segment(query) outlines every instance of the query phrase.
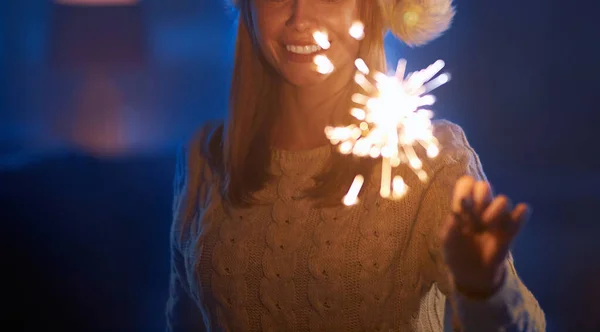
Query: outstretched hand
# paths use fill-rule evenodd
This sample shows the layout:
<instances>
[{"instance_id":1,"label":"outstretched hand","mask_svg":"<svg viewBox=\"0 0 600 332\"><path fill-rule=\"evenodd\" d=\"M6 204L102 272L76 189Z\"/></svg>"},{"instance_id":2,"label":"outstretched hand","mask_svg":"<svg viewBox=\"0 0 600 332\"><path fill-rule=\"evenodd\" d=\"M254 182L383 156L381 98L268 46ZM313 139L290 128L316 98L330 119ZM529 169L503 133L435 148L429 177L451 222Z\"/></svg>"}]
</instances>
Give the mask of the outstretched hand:
<instances>
[{"instance_id":1,"label":"outstretched hand","mask_svg":"<svg viewBox=\"0 0 600 332\"><path fill-rule=\"evenodd\" d=\"M522 203L513 208L511 201L504 194L493 198L491 189L488 183L484 181L477 181L469 176L464 176L456 182L452 202L452 213L447 218L441 229L441 237L444 259L451 272L454 284L458 291L468 296L482 298L492 295L502 283L506 272L506 267L504 263L509 251L510 244L530 215L530 210L528 206Z\"/></svg>"}]
</instances>

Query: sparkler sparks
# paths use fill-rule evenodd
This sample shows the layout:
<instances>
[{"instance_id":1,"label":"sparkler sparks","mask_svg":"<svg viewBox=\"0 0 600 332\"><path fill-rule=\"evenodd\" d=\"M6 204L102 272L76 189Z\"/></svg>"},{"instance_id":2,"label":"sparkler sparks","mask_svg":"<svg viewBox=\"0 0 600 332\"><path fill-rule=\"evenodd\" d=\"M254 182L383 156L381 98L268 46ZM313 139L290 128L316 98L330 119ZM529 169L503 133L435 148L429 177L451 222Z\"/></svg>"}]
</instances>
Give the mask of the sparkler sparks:
<instances>
[{"instance_id":1,"label":"sparkler sparks","mask_svg":"<svg viewBox=\"0 0 600 332\"><path fill-rule=\"evenodd\" d=\"M330 47L330 43L328 39L328 34L324 32L318 31L317 31L313 33L313 37L316 42L321 48L325 49L329 49Z\"/></svg>"},{"instance_id":2,"label":"sparkler sparks","mask_svg":"<svg viewBox=\"0 0 600 332\"><path fill-rule=\"evenodd\" d=\"M364 26L362 22L354 22L350 29L349 30L349 34L354 38L358 40L360 40L364 38Z\"/></svg>"},{"instance_id":3,"label":"sparkler sparks","mask_svg":"<svg viewBox=\"0 0 600 332\"><path fill-rule=\"evenodd\" d=\"M358 59L355 63L358 70L354 80L364 90L364 94L358 93L352 97L353 102L361 106L354 108L349 113L361 122L358 126L353 124L345 127L327 127L324 132L333 145L339 144L339 151L344 154L353 154L360 157L382 158L382 166L380 194L383 198L398 199L404 196L409 188L400 176L392 177L392 169L403 163L408 165L422 181L427 181L428 175L422 168L423 164L414 147L420 145L426 149L428 158L435 158L440 152L438 141L434 136L432 123L433 111L421 107L433 105L436 99L428 93L436 87L448 81L449 76L445 74L431 80L444 66L443 60L437 61L426 69L412 73L405 78L406 61L400 60L395 76L389 76L376 72L370 77L366 76L370 71L362 60ZM356 204L357 180L344 199L344 205Z\"/></svg>"},{"instance_id":4,"label":"sparkler sparks","mask_svg":"<svg viewBox=\"0 0 600 332\"><path fill-rule=\"evenodd\" d=\"M435 104L435 97L427 93L449 81L450 76L445 73L434 78L443 68L445 64L440 59L425 69L405 75L406 69L406 60L399 60L395 75L389 76L379 72L372 72L361 58L354 62L357 70L354 80L362 88L363 92L352 95L352 101L359 106L351 109L349 113L361 123L357 125L353 124L343 127L325 127L325 134L333 145L339 145L338 150L343 154L352 154L358 157L382 158L380 195L385 198L400 199L407 193L408 187L400 175L392 178L393 168L406 163L415 173L421 181L427 181L429 175L422 169L423 163L414 148L419 145L425 149L429 158L435 158L440 152L439 141L434 137L432 121L433 112L425 107ZM342 202L347 206L357 204L358 196L364 182L364 177L358 174ZM318 71L324 74L333 72L334 66L325 55L317 55L314 60ZM355 22L348 32L357 40L364 38L364 26L359 22ZM327 34L315 32L314 37L319 45L328 43Z\"/></svg>"},{"instance_id":5,"label":"sparkler sparks","mask_svg":"<svg viewBox=\"0 0 600 332\"><path fill-rule=\"evenodd\" d=\"M334 66L330 60L324 55L316 55L314 59L314 63L315 63L317 67L317 71L322 74L328 74L334 71Z\"/></svg>"}]
</instances>

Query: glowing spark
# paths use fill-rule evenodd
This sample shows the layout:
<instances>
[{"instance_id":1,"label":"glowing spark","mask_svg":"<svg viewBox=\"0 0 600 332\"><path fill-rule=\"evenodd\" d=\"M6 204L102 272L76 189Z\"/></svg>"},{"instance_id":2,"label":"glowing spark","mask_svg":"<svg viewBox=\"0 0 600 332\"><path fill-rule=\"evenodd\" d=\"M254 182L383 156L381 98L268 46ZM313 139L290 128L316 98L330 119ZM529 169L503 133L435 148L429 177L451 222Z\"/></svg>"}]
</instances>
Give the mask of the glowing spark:
<instances>
[{"instance_id":1,"label":"glowing spark","mask_svg":"<svg viewBox=\"0 0 600 332\"><path fill-rule=\"evenodd\" d=\"M331 45L328 39L328 34L325 32L317 31L313 33L313 37L317 44L323 49L329 49Z\"/></svg>"},{"instance_id":2,"label":"glowing spark","mask_svg":"<svg viewBox=\"0 0 600 332\"><path fill-rule=\"evenodd\" d=\"M351 115L355 117L358 120L364 120L366 115L365 111L359 108L353 108L351 111Z\"/></svg>"},{"instance_id":3,"label":"glowing spark","mask_svg":"<svg viewBox=\"0 0 600 332\"><path fill-rule=\"evenodd\" d=\"M350 206L355 204L358 202L358 198L357 198L361 188L364 182L364 177L361 175L357 175L354 180L348 192L344 197L343 202L346 206Z\"/></svg>"},{"instance_id":4,"label":"glowing spark","mask_svg":"<svg viewBox=\"0 0 600 332\"><path fill-rule=\"evenodd\" d=\"M340 144L339 151L344 154L351 154L361 157L382 158L380 195L385 198L400 199L406 194L408 187L401 176L392 177L394 167L404 164L408 165L421 181L427 181L428 175L423 169L423 163L415 149L418 145L425 149L427 157L434 158L438 156L440 151L437 140L434 136L432 123L433 111L421 107L433 105L436 100L434 96L427 93L450 80L450 75L443 74L433 79L444 68L444 62L439 60L423 70L411 73L405 77L406 61L400 60L394 75L388 76L379 72L371 72L363 60L358 59L354 62L357 69L354 81L365 91L352 95L352 101L360 106L351 109L350 114L360 122L359 126L353 124L345 127L327 127L325 131L327 137L333 145ZM355 204L357 195L360 188L355 181L344 199L344 204L350 203Z\"/></svg>"},{"instance_id":5,"label":"glowing spark","mask_svg":"<svg viewBox=\"0 0 600 332\"><path fill-rule=\"evenodd\" d=\"M426 93L433 90L449 81L451 76L447 73L444 73L439 76L435 79L431 81L424 85L424 93Z\"/></svg>"},{"instance_id":6,"label":"glowing spark","mask_svg":"<svg viewBox=\"0 0 600 332\"><path fill-rule=\"evenodd\" d=\"M368 75L369 73L369 69L365 62L361 59L360 58L356 60L355 61L355 65L359 71L365 75Z\"/></svg>"},{"instance_id":7,"label":"glowing spark","mask_svg":"<svg viewBox=\"0 0 600 332\"><path fill-rule=\"evenodd\" d=\"M432 145L427 148L427 154L429 158L434 158L438 156L439 154L439 149L437 146L433 145Z\"/></svg>"},{"instance_id":8,"label":"glowing spark","mask_svg":"<svg viewBox=\"0 0 600 332\"><path fill-rule=\"evenodd\" d=\"M380 195L385 198L389 197L390 195L390 184L392 167L391 167L389 158L383 158L382 165L381 184L380 191Z\"/></svg>"},{"instance_id":9,"label":"glowing spark","mask_svg":"<svg viewBox=\"0 0 600 332\"><path fill-rule=\"evenodd\" d=\"M339 149L341 154L348 154L352 152L352 150L353 146L351 142L347 141L346 141L341 144Z\"/></svg>"},{"instance_id":10,"label":"glowing spark","mask_svg":"<svg viewBox=\"0 0 600 332\"><path fill-rule=\"evenodd\" d=\"M403 197L407 191L407 187L403 179L399 176L395 176L393 180L393 185L392 183L393 191L393 197L397 199Z\"/></svg>"},{"instance_id":11,"label":"glowing spark","mask_svg":"<svg viewBox=\"0 0 600 332\"><path fill-rule=\"evenodd\" d=\"M356 93L351 96L353 102L359 104L365 104L371 99L367 96L362 94Z\"/></svg>"},{"instance_id":12,"label":"glowing spark","mask_svg":"<svg viewBox=\"0 0 600 332\"><path fill-rule=\"evenodd\" d=\"M316 71L324 75L329 74L333 72L335 68L333 64L327 56L320 54L314 57L313 61L316 66ZM325 50L330 48L330 43L328 39L328 33L320 31L313 32L313 38L318 45Z\"/></svg>"},{"instance_id":13,"label":"glowing spark","mask_svg":"<svg viewBox=\"0 0 600 332\"><path fill-rule=\"evenodd\" d=\"M427 157L434 158L438 156L440 151L437 140L434 136L432 123L433 111L421 107L434 105L436 99L429 92L450 81L450 75L446 73L434 78L445 66L444 61L439 60L422 70L406 75L406 60L400 59L395 72L388 76L380 72L371 72L365 61L359 58L354 63L357 69L354 79L364 92L352 94L352 101L359 106L351 109L350 114L361 123L357 125L353 124L343 127L325 127L325 134L333 145L339 145L339 151L343 154L382 159L380 195L385 198L400 199L406 194L408 187L400 175L392 177L393 169L403 163L408 165L422 182L427 181L428 175L423 169L423 163L414 148L419 145L425 149ZM343 199L343 203L348 206L356 204L358 200L358 195L364 183L364 177L359 174L355 178L348 192ZM314 57L314 62L320 74L330 74L334 69L334 65L327 56L321 54ZM358 21L353 23L348 33L357 40L361 40L365 37L364 24ZM322 49L327 49L331 46L326 32L317 31L312 35L315 41Z\"/></svg>"},{"instance_id":14,"label":"glowing spark","mask_svg":"<svg viewBox=\"0 0 600 332\"><path fill-rule=\"evenodd\" d=\"M407 61L404 59L400 59L398 62L396 71L395 76L398 77L404 77L405 74Z\"/></svg>"},{"instance_id":15,"label":"glowing spark","mask_svg":"<svg viewBox=\"0 0 600 332\"><path fill-rule=\"evenodd\" d=\"M364 37L364 24L361 22L357 22L359 21L355 22L354 22L349 30L349 34L354 38L358 40L362 40Z\"/></svg>"},{"instance_id":16,"label":"glowing spark","mask_svg":"<svg viewBox=\"0 0 600 332\"><path fill-rule=\"evenodd\" d=\"M334 71L334 66L332 63L326 56L322 55L316 55L314 59L314 63L315 63L317 67L317 71L322 74L328 74Z\"/></svg>"},{"instance_id":17,"label":"glowing spark","mask_svg":"<svg viewBox=\"0 0 600 332\"><path fill-rule=\"evenodd\" d=\"M360 73L356 73L355 78L355 82L361 86L367 93L372 94L377 92L377 88L370 82L368 80L363 74L359 72Z\"/></svg>"}]
</instances>

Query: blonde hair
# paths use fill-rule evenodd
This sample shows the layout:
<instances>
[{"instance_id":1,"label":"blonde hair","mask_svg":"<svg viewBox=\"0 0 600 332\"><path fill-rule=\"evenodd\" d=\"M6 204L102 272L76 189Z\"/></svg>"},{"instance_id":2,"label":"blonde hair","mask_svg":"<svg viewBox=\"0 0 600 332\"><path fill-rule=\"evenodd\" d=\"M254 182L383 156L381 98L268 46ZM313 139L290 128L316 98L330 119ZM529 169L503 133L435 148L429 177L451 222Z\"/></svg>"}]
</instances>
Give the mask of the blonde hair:
<instances>
[{"instance_id":1,"label":"blonde hair","mask_svg":"<svg viewBox=\"0 0 600 332\"><path fill-rule=\"evenodd\" d=\"M222 158L219 166L222 182L220 190L225 200L235 206L246 206L255 202L253 193L263 188L271 176L268 172L271 155L269 136L273 124L272 120L279 104L278 82L282 79L266 61L255 43L252 18L250 10L250 0L240 0L237 4L239 15L233 74L230 91L229 110L228 117L223 131ZM316 187L306 192L306 196L313 199L317 205L334 205L340 203L343 196L357 172L368 174L374 164L370 159L358 159L335 152L332 147L333 152L324 171L315 177ZM384 31L385 27L377 1L361 1L359 11L361 20L365 26L365 37L361 42L358 55L374 70L385 72ZM350 80L347 87L348 97L355 91L357 85ZM348 111L351 105L350 97L348 99ZM352 121L349 115L343 121Z\"/></svg>"}]
</instances>

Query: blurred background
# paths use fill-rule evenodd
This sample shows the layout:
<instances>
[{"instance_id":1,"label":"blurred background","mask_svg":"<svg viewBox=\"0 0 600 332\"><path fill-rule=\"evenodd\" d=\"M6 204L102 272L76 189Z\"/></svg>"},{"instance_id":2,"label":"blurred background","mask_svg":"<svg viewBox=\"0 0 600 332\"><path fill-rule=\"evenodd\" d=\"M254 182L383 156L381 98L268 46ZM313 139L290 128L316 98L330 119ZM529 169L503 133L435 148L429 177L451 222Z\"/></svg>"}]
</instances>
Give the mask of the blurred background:
<instances>
[{"instance_id":1,"label":"blurred background","mask_svg":"<svg viewBox=\"0 0 600 332\"><path fill-rule=\"evenodd\" d=\"M83 331L163 331L169 267L168 241L175 145L206 120L225 117L236 19L220 0L89 0L85 1L1 0L0 5L0 191L4 275L2 323L13 331L48 329ZM600 107L597 101L600 72L600 33L598 1L518 0L491 1L455 0L458 11L453 28L440 39L422 48L410 49L392 38L386 38L390 64L402 57L408 59L410 70L421 69L441 57L454 80L437 91L436 116L461 124L481 158L486 172L496 190L533 205L533 216L516 241L513 251L518 272L546 311L549 331L600 331L600 163L600 149L597 142L600 123Z\"/></svg>"}]
</instances>

